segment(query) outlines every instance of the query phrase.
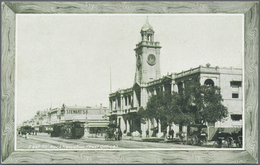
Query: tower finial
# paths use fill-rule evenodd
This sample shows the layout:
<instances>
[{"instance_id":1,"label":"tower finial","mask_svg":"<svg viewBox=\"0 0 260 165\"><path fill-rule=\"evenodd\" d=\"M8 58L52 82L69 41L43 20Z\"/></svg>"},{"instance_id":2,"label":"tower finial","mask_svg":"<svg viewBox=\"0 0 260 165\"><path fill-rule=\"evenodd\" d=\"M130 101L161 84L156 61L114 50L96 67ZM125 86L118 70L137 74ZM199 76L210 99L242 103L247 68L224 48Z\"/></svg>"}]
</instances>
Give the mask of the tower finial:
<instances>
[{"instance_id":1,"label":"tower finial","mask_svg":"<svg viewBox=\"0 0 260 165\"><path fill-rule=\"evenodd\" d=\"M146 23L149 23L149 17L147 15Z\"/></svg>"}]
</instances>

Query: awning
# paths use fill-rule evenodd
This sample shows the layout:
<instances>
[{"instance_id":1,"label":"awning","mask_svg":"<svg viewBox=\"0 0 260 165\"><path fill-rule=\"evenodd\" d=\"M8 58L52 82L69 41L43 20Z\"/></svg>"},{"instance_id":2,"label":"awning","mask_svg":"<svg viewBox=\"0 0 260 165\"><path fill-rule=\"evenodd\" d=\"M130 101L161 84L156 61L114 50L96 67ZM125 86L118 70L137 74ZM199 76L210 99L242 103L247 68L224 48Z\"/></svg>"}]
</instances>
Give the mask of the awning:
<instances>
[{"instance_id":1,"label":"awning","mask_svg":"<svg viewBox=\"0 0 260 165\"><path fill-rule=\"evenodd\" d=\"M88 122L87 127L107 127L109 123L110 122L102 123L104 122L100 123L89 123Z\"/></svg>"}]
</instances>

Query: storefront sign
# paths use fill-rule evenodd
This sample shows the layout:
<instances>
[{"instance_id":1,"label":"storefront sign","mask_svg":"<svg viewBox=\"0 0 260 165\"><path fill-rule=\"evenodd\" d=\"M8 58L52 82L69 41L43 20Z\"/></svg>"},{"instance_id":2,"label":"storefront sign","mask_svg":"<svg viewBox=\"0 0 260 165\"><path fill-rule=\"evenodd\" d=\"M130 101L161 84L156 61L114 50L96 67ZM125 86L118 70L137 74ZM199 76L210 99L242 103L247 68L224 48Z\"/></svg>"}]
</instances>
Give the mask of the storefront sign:
<instances>
[{"instance_id":1,"label":"storefront sign","mask_svg":"<svg viewBox=\"0 0 260 165\"><path fill-rule=\"evenodd\" d=\"M87 112L87 110L85 109L67 109L66 112L66 114L86 114Z\"/></svg>"}]
</instances>

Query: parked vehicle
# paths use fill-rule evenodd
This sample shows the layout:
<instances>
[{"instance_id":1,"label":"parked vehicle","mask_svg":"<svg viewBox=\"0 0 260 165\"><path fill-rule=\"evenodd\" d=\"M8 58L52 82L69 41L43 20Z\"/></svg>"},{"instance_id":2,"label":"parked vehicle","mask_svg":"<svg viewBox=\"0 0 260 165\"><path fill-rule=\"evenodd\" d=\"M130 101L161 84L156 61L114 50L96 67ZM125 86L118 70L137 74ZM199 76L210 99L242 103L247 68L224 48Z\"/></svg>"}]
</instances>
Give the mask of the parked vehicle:
<instances>
[{"instance_id":1,"label":"parked vehicle","mask_svg":"<svg viewBox=\"0 0 260 165\"><path fill-rule=\"evenodd\" d=\"M234 131L230 133L230 132L225 131L224 128L219 128L214 139L213 140L215 141L213 145L213 147L218 148L232 148L236 147L237 148L241 148L242 146L242 128L238 131Z\"/></svg>"},{"instance_id":2,"label":"parked vehicle","mask_svg":"<svg viewBox=\"0 0 260 165\"><path fill-rule=\"evenodd\" d=\"M105 138L105 140L116 140L116 135L114 133L114 128L110 128L108 127L106 131Z\"/></svg>"},{"instance_id":3,"label":"parked vehicle","mask_svg":"<svg viewBox=\"0 0 260 165\"><path fill-rule=\"evenodd\" d=\"M187 144L187 132L179 132L177 133L176 134L176 138L177 136L182 144Z\"/></svg>"},{"instance_id":4,"label":"parked vehicle","mask_svg":"<svg viewBox=\"0 0 260 165\"><path fill-rule=\"evenodd\" d=\"M214 139L213 147L216 148L228 148L230 144L231 138L230 140L231 134L229 133L225 133L220 132L216 133L218 134L216 138L217 139Z\"/></svg>"},{"instance_id":5,"label":"parked vehicle","mask_svg":"<svg viewBox=\"0 0 260 165\"><path fill-rule=\"evenodd\" d=\"M208 138L207 131L207 127L208 126L199 124L196 124L192 125L188 125L187 130L187 144L196 145L201 145L201 146L205 143L206 143Z\"/></svg>"},{"instance_id":6,"label":"parked vehicle","mask_svg":"<svg viewBox=\"0 0 260 165\"><path fill-rule=\"evenodd\" d=\"M106 130L105 139L106 140L121 140L122 138L122 132L120 128L119 128L114 124L109 124Z\"/></svg>"}]
</instances>

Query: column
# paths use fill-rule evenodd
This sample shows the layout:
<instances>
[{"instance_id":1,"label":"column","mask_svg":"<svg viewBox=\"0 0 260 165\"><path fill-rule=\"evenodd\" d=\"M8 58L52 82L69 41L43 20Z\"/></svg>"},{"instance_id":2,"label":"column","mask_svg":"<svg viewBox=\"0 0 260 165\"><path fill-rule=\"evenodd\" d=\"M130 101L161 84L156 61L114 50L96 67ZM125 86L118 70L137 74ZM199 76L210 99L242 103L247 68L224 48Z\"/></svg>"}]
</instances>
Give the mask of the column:
<instances>
[{"instance_id":1,"label":"column","mask_svg":"<svg viewBox=\"0 0 260 165\"><path fill-rule=\"evenodd\" d=\"M121 102L120 109L120 113L122 113L123 107L123 96L121 94L120 100L121 98L120 104Z\"/></svg>"},{"instance_id":2,"label":"column","mask_svg":"<svg viewBox=\"0 0 260 165\"><path fill-rule=\"evenodd\" d=\"M162 92L166 91L165 90L165 88L163 84L162 86Z\"/></svg>"},{"instance_id":3,"label":"column","mask_svg":"<svg viewBox=\"0 0 260 165\"><path fill-rule=\"evenodd\" d=\"M167 126L166 131L167 129L166 140L169 135L169 132L171 128L170 126Z\"/></svg>"},{"instance_id":4,"label":"column","mask_svg":"<svg viewBox=\"0 0 260 165\"><path fill-rule=\"evenodd\" d=\"M174 84L173 85L173 90L174 92L178 92L178 87L176 83Z\"/></svg>"},{"instance_id":5,"label":"column","mask_svg":"<svg viewBox=\"0 0 260 165\"><path fill-rule=\"evenodd\" d=\"M154 39L154 35L151 35L151 40L153 43Z\"/></svg>"},{"instance_id":6,"label":"column","mask_svg":"<svg viewBox=\"0 0 260 165\"><path fill-rule=\"evenodd\" d=\"M137 104L136 93L137 92L133 91L133 107L137 107Z\"/></svg>"},{"instance_id":7,"label":"column","mask_svg":"<svg viewBox=\"0 0 260 165\"><path fill-rule=\"evenodd\" d=\"M156 92L156 88L154 88L154 95L158 94Z\"/></svg>"},{"instance_id":8,"label":"column","mask_svg":"<svg viewBox=\"0 0 260 165\"><path fill-rule=\"evenodd\" d=\"M134 108L134 96L129 97L131 98L131 103L130 107L132 107L133 106Z\"/></svg>"},{"instance_id":9,"label":"column","mask_svg":"<svg viewBox=\"0 0 260 165\"><path fill-rule=\"evenodd\" d=\"M184 90L185 86L184 81L180 81L182 82L182 87Z\"/></svg>"},{"instance_id":10,"label":"column","mask_svg":"<svg viewBox=\"0 0 260 165\"><path fill-rule=\"evenodd\" d=\"M122 102L123 100L122 104L123 102L122 107L122 111L124 111L125 107L125 97L123 96Z\"/></svg>"},{"instance_id":11,"label":"column","mask_svg":"<svg viewBox=\"0 0 260 165\"><path fill-rule=\"evenodd\" d=\"M135 104L136 102L135 107L139 107L139 103L137 98L137 94L135 92Z\"/></svg>"},{"instance_id":12,"label":"column","mask_svg":"<svg viewBox=\"0 0 260 165\"><path fill-rule=\"evenodd\" d=\"M113 107L113 103L111 99L109 102L110 104L110 108L112 109L110 109L112 113Z\"/></svg>"},{"instance_id":13,"label":"column","mask_svg":"<svg viewBox=\"0 0 260 165\"><path fill-rule=\"evenodd\" d=\"M158 126L158 133L161 133L161 126L160 121L159 119Z\"/></svg>"},{"instance_id":14,"label":"column","mask_svg":"<svg viewBox=\"0 0 260 165\"><path fill-rule=\"evenodd\" d=\"M139 105L145 107L147 102L148 102L148 93L146 88L142 88L141 93L141 99L140 97L141 101L141 105Z\"/></svg>"},{"instance_id":15,"label":"column","mask_svg":"<svg viewBox=\"0 0 260 165\"><path fill-rule=\"evenodd\" d=\"M171 93L173 93L174 89L174 82L172 80L171 85Z\"/></svg>"},{"instance_id":16,"label":"column","mask_svg":"<svg viewBox=\"0 0 260 165\"><path fill-rule=\"evenodd\" d=\"M160 137L161 133L161 126L160 121L159 119L158 126L158 137Z\"/></svg>"},{"instance_id":17,"label":"column","mask_svg":"<svg viewBox=\"0 0 260 165\"><path fill-rule=\"evenodd\" d=\"M120 125L121 123L120 128L122 132L127 129L126 128L125 122L122 116L121 119Z\"/></svg>"},{"instance_id":18,"label":"column","mask_svg":"<svg viewBox=\"0 0 260 165\"><path fill-rule=\"evenodd\" d=\"M130 132L130 129L129 120L126 120L126 128L127 132Z\"/></svg>"},{"instance_id":19,"label":"column","mask_svg":"<svg viewBox=\"0 0 260 165\"><path fill-rule=\"evenodd\" d=\"M128 110L129 106L129 96L127 96L126 99L127 102L126 105L127 103L126 107Z\"/></svg>"}]
</instances>

